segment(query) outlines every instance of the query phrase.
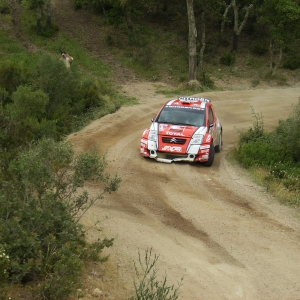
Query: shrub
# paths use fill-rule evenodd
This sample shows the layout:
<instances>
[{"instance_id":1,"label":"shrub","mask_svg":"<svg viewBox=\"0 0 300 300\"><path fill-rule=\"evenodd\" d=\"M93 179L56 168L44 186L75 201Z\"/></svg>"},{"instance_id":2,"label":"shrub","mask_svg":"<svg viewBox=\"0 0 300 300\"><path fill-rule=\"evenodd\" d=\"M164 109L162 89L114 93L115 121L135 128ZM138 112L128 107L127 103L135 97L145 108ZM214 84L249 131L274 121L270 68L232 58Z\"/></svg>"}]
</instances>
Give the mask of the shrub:
<instances>
[{"instance_id":1,"label":"shrub","mask_svg":"<svg viewBox=\"0 0 300 300\"><path fill-rule=\"evenodd\" d=\"M268 47L265 43L261 42L254 42L250 47L250 51L254 54L261 56L267 53L268 51Z\"/></svg>"},{"instance_id":2,"label":"shrub","mask_svg":"<svg viewBox=\"0 0 300 300\"><path fill-rule=\"evenodd\" d=\"M239 147L235 151L235 157L244 167L248 168L257 166L261 166L266 170L268 170L268 176L264 177L267 183L272 181L280 183L291 192L297 194L300 190L300 142L300 101L297 106L295 106L292 114L285 120L280 120L278 125L273 131L268 133L264 132L263 120L261 115L255 114L252 110L255 120L252 127L245 132L240 132L239 143Z\"/></svg>"},{"instance_id":3,"label":"shrub","mask_svg":"<svg viewBox=\"0 0 300 300\"><path fill-rule=\"evenodd\" d=\"M284 59L283 66L284 68L292 70L295 70L300 68L300 56L297 54L292 54L294 55L289 55L288 57Z\"/></svg>"},{"instance_id":4,"label":"shrub","mask_svg":"<svg viewBox=\"0 0 300 300\"><path fill-rule=\"evenodd\" d=\"M263 118L261 114L260 115L255 113L252 107L251 106L251 111L252 115L255 119L255 121L253 123L253 127L250 127L247 131L241 132L243 131L239 131L240 138L239 139L239 144L243 144L251 142L255 142L259 139L263 137L265 132L264 131L264 125Z\"/></svg>"},{"instance_id":5,"label":"shrub","mask_svg":"<svg viewBox=\"0 0 300 300\"><path fill-rule=\"evenodd\" d=\"M44 281L41 285L39 295L43 295L48 299L64 299L77 285L77 279L84 260L96 259L100 261L105 261L99 255L105 247L111 247L113 239L105 239L89 245L85 239L85 233L79 221L88 209L98 200L103 198L106 193L110 193L117 190L121 179L116 176L112 177L105 171L107 164L105 156L99 156L94 150L75 156L71 145L65 142L55 142L50 139L43 139L26 150L20 152L15 160L10 163L10 179L0 183L0 244L5 244L10 258L10 269L9 280L15 282ZM86 181L97 182L103 189L98 195L91 197L84 187Z\"/></svg>"},{"instance_id":6,"label":"shrub","mask_svg":"<svg viewBox=\"0 0 300 300\"><path fill-rule=\"evenodd\" d=\"M235 62L236 57L235 56L233 53L229 52L225 52L220 58L220 63L227 66L232 66Z\"/></svg>"},{"instance_id":7,"label":"shrub","mask_svg":"<svg viewBox=\"0 0 300 300\"><path fill-rule=\"evenodd\" d=\"M156 264L159 257L155 253L152 257L152 248L146 250L144 259L143 261L141 255L139 251L139 267L135 264L136 277L138 281L134 282L135 295L130 298L130 300L174 300L178 299L179 295L179 289L181 285L183 278L176 289L173 284L171 286L167 284L167 277L163 276L162 280L157 279L157 275L158 269L156 269Z\"/></svg>"},{"instance_id":8,"label":"shrub","mask_svg":"<svg viewBox=\"0 0 300 300\"><path fill-rule=\"evenodd\" d=\"M8 1L2 0L0 0L0 14L10 14L12 8L10 4L9 5Z\"/></svg>"},{"instance_id":9,"label":"shrub","mask_svg":"<svg viewBox=\"0 0 300 300\"><path fill-rule=\"evenodd\" d=\"M5 285L6 282L9 275L10 267L10 259L8 255L6 253L5 248L4 246L0 244L0 298L1 300L8 299L7 294L7 289Z\"/></svg>"},{"instance_id":10,"label":"shrub","mask_svg":"<svg viewBox=\"0 0 300 300\"><path fill-rule=\"evenodd\" d=\"M18 86L26 82L26 73L23 68L18 65L7 61L4 61L0 66L0 86L11 94L12 93L17 90Z\"/></svg>"},{"instance_id":11,"label":"shrub","mask_svg":"<svg viewBox=\"0 0 300 300\"><path fill-rule=\"evenodd\" d=\"M1 287L1 283L5 282L7 279L9 274L10 268L10 259L8 255L6 254L4 246L3 246L0 244L0 280L0 285Z\"/></svg>"},{"instance_id":12,"label":"shrub","mask_svg":"<svg viewBox=\"0 0 300 300\"><path fill-rule=\"evenodd\" d=\"M200 73L199 80L201 82L202 86L207 87L205 88L213 89L214 87L214 82L207 73L207 72L204 71L204 70Z\"/></svg>"},{"instance_id":13,"label":"shrub","mask_svg":"<svg viewBox=\"0 0 300 300\"><path fill-rule=\"evenodd\" d=\"M275 130L272 137L274 148L276 148L281 152L283 157L291 159L294 162L299 162L300 160L300 106L300 102L294 107L293 112L286 120L280 120L278 125Z\"/></svg>"}]
</instances>

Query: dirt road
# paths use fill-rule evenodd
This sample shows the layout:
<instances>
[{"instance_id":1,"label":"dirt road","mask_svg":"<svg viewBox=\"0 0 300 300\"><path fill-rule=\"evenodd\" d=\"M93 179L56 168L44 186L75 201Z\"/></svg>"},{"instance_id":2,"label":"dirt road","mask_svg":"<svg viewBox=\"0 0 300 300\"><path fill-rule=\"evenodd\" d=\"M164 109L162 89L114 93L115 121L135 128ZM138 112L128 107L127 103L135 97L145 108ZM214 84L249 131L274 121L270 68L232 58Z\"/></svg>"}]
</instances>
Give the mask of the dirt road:
<instances>
[{"instance_id":1,"label":"dirt road","mask_svg":"<svg viewBox=\"0 0 300 300\"><path fill-rule=\"evenodd\" d=\"M69 137L77 151L86 151L90 145L98 144L102 152L108 150L108 158L112 160L110 170L119 174L123 180L119 190L94 206L83 221L86 226L91 226L96 220L101 220L102 231L93 230L89 231L89 238L94 239L105 234L110 237L115 237L115 245L107 251L118 267L117 278L110 282L94 276L89 277L89 289L97 287L107 292L112 299L126 299L130 294L134 275L133 262L138 260L138 249L143 254L145 249L153 248L153 252L159 255L157 266L160 275L166 272L168 282L176 285L184 275L183 285L180 289L180 299L186 300L193 299L252 299L292 300L300 299L300 242L299 235L300 223L292 209L278 204L266 191L249 180L242 170L230 164L225 156L237 143L237 129L248 129L254 120L251 114L251 106L256 113L263 113L265 126L269 128L277 124L279 119L287 117L292 112L292 104L296 104L300 95L300 88L216 92L201 94L211 99L223 124L224 134L224 146L222 152L216 155L214 164L211 168L185 163L164 164L142 158L139 154L139 146L141 133L148 125L160 106L168 99L161 95L155 93L159 84L135 83L123 87L124 93L139 98L139 104L132 107L124 107L117 112L94 122L83 130ZM97 186L88 186L91 193L97 193Z\"/></svg>"}]
</instances>

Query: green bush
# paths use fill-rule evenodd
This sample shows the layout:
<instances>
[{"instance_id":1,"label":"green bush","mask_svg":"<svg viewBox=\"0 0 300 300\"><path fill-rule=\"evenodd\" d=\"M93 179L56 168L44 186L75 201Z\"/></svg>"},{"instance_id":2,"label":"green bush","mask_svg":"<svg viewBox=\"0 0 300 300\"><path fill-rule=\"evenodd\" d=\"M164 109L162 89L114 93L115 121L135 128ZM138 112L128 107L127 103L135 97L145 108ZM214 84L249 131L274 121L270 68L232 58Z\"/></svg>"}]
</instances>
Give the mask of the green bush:
<instances>
[{"instance_id":1,"label":"green bush","mask_svg":"<svg viewBox=\"0 0 300 300\"><path fill-rule=\"evenodd\" d=\"M79 221L89 208L106 194L116 191L120 182L120 178L110 175L105 171L107 164L105 156L99 156L94 150L75 156L71 145L65 142L55 142L50 139L43 139L39 142L31 145L28 150L20 152L15 160L11 162L9 168L10 180L2 181L0 187L0 245L6 245L6 251L10 259L10 266L9 281L16 282L42 281L38 294L50 299L64 299L77 286L79 274L82 268L83 260L94 260L103 261L106 259L99 256L103 249L112 245L113 239L99 240L92 244L88 244L85 239L85 232ZM95 181L103 189L98 195L91 197L84 187L85 181Z\"/></svg>"},{"instance_id":2,"label":"green bush","mask_svg":"<svg viewBox=\"0 0 300 300\"><path fill-rule=\"evenodd\" d=\"M235 62L236 58L234 54L230 52L225 52L220 58L220 63L227 66L232 66Z\"/></svg>"},{"instance_id":3,"label":"green bush","mask_svg":"<svg viewBox=\"0 0 300 300\"><path fill-rule=\"evenodd\" d=\"M10 268L10 259L8 255L6 254L4 246L0 244L0 280L0 285L1 287L1 283L5 282L7 279L9 274Z\"/></svg>"},{"instance_id":4,"label":"green bush","mask_svg":"<svg viewBox=\"0 0 300 300\"><path fill-rule=\"evenodd\" d=\"M70 115L78 115L82 114L89 109L103 106L103 97L104 97L111 92L110 87L107 83L97 82L94 78L86 76L83 77L78 67L74 65L69 69L65 68L63 62L49 56L42 56L37 66L33 81L33 85L49 95L49 103L47 107L47 115L48 119L58 119L60 123L65 123L66 118Z\"/></svg>"},{"instance_id":5,"label":"green bush","mask_svg":"<svg viewBox=\"0 0 300 300\"><path fill-rule=\"evenodd\" d=\"M0 14L8 14L10 13L12 8L10 4L8 4L8 1L2 0L0 0Z\"/></svg>"},{"instance_id":6,"label":"green bush","mask_svg":"<svg viewBox=\"0 0 300 300\"><path fill-rule=\"evenodd\" d=\"M207 73L207 72L203 70L200 74L199 76L199 80L203 87L210 88L208 89L213 89L214 87L214 82Z\"/></svg>"},{"instance_id":7,"label":"green bush","mask_svg":"<svg viewBox=\"0 0 300 300\"><path fill-rule=\"evenodd\" d=\"M268 51L268 47L265 43L258 41L260 42L255 42L251 44L250 49L251 53L261 56L267 53Z\"/></svg>"},{"instance_id":8,"label":"green bush","mask_svg":"<svg viewBox=\"0 0 300 300\"><path fill-rule=\"evenodd\" d=\"M268 170L268 174L265 179L267 183L271 181L279 182L291 192L300 192L300 107L300 101L294 108L293 113L285 120L279 120L279 125L272 131L267 134L264 130L263 120L261 115L256 114L252 111L255 118L253 126L244 132L240 132L239 143L238 147L234 153L237 160L246 168L254 167L258 166L262 167L266 170Z\"/></svg>"},{"instance_id":9,"label":"green bush","mask_svg":"<svg viewBox=\"0 0 300 300\"><path fill-rule=\"evenodd\" d=\"M277 148L282 154L285 159L291 159L294 163L300 162L300 101L293 109L293 113L285 120L280 120L278 125L275 130L272 137L273 145L275 149Z\"/></svg>"},{"instance_id":10,"label":"green bush","mask_svg":"<svg viewBox=\"0 0 300 300\"><path fill-rule=\"evenodd\" d=\"M299 69L300 67L300 56L297 54L292 54L294 55L289 55L288 57L284 59L283 63L283 67L286 69L293 70Z\"/></svg>"},{"instance_id":11,"label":"green bush","mask_svg":"<svg viewBox=\"0 0 300 300\"><path fill-rule=\"evenodd\" d=\"M139 251L139 267L135 263L136 279L134 285L135 295L128 300L174 300L178 299L179 295L179 289L182 283L183 277L177 288L176 286L167 284L167 277L163 275L162 280L157 279L157 275L158 269L156 268L156 264L159 257L155 253L152 257L152 248L146 250L144 260L143 260Z\"/></svg>"},{"instance_id":12,"label":"green bush","mask_svg":"<svg viewBox=\"0 0 300 300\"><path fill-rule=\"evenodd\" d=\"M10 94L17 90L18 86L24 83L26 83L26 77L28 74L26 75L24 69L18 65L9 61L5 61L1 63L0 68L0 87L4 89L10 93L8 94Z\"/></svg>"},{"instance_id":13,"label":"green bush","mask_svg":"<svg viewBox=\"0 0 300 300\"><path fill-rule=\"evenodd\" d=\"M253 127L251 127L246 131L238 131L239 133L239 145L252 142L255 142L261 138L265 136L264 127L263 116L260 114L256 114L251 106L251 113L255 120L253 123Z\"/></svg>"}]
</instances>

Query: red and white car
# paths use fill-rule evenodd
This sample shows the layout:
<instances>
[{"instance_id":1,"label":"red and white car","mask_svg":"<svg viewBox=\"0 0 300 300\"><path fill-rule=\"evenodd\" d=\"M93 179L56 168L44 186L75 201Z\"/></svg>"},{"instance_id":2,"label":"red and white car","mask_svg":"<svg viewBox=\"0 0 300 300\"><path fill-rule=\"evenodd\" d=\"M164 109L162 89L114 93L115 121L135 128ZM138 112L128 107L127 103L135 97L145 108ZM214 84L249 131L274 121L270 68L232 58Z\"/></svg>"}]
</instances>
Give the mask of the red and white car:
<instances>
[{"instance_id":1,"label":"red and white car","mask_svg":"<svg viewBox=\"0 0 300 300\"><path fill-rule=\"evenodd\" d=\"M179 98L167 101L160 110L152 122L151 126L144 131L142 135L140 147L140 155L151 158L161 162L170 163L174 161L199 162L206 166L210 166L213 164L215 152L220 152L222 148L222 126L217 116L210 100L205 98L185 97L179 97Z\"/></svg>"}]
</instances>

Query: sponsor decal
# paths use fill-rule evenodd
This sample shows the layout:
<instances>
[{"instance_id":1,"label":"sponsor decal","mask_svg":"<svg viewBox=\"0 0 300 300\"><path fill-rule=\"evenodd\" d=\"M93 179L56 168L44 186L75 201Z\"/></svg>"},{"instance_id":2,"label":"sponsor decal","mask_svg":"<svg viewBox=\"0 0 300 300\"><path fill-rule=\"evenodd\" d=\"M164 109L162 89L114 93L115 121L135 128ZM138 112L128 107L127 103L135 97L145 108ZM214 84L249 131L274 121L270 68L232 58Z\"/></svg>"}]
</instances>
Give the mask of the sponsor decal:
<instances>
[{"instance_id":1,"label":"sponsor decal","mask_svg":"<svg viewBox=\"0 0 300 300\"><path fill-rule=\"evenodd\" d=\"M176 130L181 129L182 126L175 125L171 125L170 128L171 129L175 129Z\"/></svg>"},{"instance_id":2,"label":"sponsor decal","mask_svg":"<svg viewBox=\"0 0 300 300\"><path fill-rule=\"evenodd\" d=\"M211 139L211 135L208 135L205 141L205 142L210 143Z\"/></svg>"},{"instance_id":3,"label":"sponsor decal","mask_svg":"<svg viewBox=\"0 0 300 300\"><path fill-rule=\"evenodd\" d=\"M200 149L209 149L210 147L210 145L204 145L200 146Z\"/></svg>"},{"instance_id":4,"label":"sponsor decal","mask_svg":"<svg viewBox=\"0 0 300 300\"><path fill-rule=\"evenodd\" d=\"M197 102L201 101L202 102L211 102L210 100L206 98L190 97L180 97L179 100L185 102Z\"/></svg>"},{"instance_id":5,"label":"sponsor decal","mask_svg":"<svg viewBox=\"0 0 300 300\"><path fill-rule=\"evenodd\" d=\"M167 135L180 136L186 136L182 133L172 132L166 132Z\"/></svg>"},{"instance_id":6,"label":"sponsor decal","mask_svg":"<svg viewBox=\"0 0 300 300\"><path fill-rule=\"evenodd\" d=\"M160 124L159 127L160 132L161 131L165 130L166 127L167 129L168 125L166 124Z\"/></svg>"},{"instance_id":7,"label":"sponsor decal","mask_svg":"<svg viewBox=\"0 0 300 300\"><path fill-rule=\"evenodd\" d=\"M145 139L141 139L141 146L147 145L147 142L149 142Z\"/></svg>"},{"instance_id":8,"label":"sponsor decal","mask_svg":"<svg viewBox=\"0 0 300 300\"><path fill-rule=\"evenodd\" d=\"M205 149L207 150L201 150L200 153L203 154L209 154L209 149Z\"/></svg>"},{"instance_id":9,"label":"sponsor decal","mask_svg":"<svg viewBox=\"0 0 300 300\"><path fill-rule=\"evenodd\" d=\"M181 152L182 150L182 148L177 146L164 146L162 149L162 151L178 152Z\"/></svg>"}]
</instances>

